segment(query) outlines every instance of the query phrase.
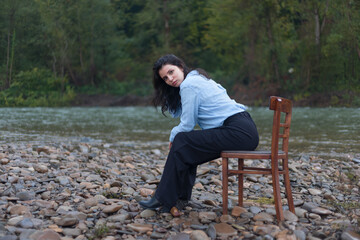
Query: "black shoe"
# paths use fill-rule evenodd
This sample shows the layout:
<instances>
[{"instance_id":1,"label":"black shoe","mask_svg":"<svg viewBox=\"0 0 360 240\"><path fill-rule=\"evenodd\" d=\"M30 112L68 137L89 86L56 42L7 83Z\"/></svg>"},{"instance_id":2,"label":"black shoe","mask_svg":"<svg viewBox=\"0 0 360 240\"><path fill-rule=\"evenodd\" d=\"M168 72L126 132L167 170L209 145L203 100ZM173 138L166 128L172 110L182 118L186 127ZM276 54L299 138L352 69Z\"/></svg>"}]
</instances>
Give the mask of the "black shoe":
<instances>
[{"instance_id":1,"label":"black shoe","mask_svg":"<svg viewBox=\"0 0 360 240\"><path fill-rule=\"evenodd\" d=\"M155 197L155 196L150 199L151 200L145 201L140 201L139 203L142 207L146 209L150 209L153 210L162 206L163 204L158 201Z\"/></svg>"}]
</instances>

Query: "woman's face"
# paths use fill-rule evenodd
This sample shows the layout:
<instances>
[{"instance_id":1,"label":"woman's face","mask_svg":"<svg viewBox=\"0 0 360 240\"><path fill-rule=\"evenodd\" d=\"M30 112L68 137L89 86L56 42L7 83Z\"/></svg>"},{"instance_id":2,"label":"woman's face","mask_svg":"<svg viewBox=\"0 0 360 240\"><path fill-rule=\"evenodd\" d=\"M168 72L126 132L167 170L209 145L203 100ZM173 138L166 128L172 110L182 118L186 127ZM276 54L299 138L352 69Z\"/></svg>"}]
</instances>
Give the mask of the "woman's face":
<instances>
[{"instance_id":1,"label":"woman's face","mask_svg":"<svg viewBox=\"0 0 360 240\"><path fill-rule=\"evenodd\" d=\"M161 78L165 81L165 83L173 87L179 87L182 82L183 82L184 78L184 73L182 68L180 68L177 66L169 64L165 64L159 71L159 74Z\"/></svg>"}]
</instances>

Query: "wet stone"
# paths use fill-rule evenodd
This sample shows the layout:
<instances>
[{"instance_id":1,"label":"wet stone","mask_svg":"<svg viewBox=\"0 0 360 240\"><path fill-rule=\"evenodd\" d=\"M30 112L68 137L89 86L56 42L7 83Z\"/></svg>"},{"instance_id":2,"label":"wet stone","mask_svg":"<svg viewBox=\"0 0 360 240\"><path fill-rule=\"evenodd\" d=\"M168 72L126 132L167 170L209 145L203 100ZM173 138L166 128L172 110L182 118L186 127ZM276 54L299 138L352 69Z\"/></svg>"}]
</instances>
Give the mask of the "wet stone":
<instances>
[{"instance_id":1,"label":"wet stone","mask_svg":"<svg viewBox=\"0 0 360 240\"><path fill-rule=\"evenodd\" d=\"M231 212L231 215L235 217L239 217L242 213L248 212L247 211L245 208L237 206L234 206L234 207Z\"/></svg>"},{"instance_id":2,"label":"wet stone","mask_svg":"<svg viewBox=\"0 0 360 240\"><path fill-rule=\"evenodd\" d=\"M101 236L102 240L125 239L238 239L315 239L357 239L357 219L360 215L358 207L360 184L348 177L360 175L360 166L351 161L342 161L335 159L325 160L307 156L294 160L290 159L290 175L295 208L295 214L289 212L281 181L281 194L285 220L279 223L276 219L274 204L265 204L258 202L259 198L273 198L271 176L254 176L244 184L244 207L238 207L237 180L235 176L229 179L229 215L222 215L221 158L199 166L191 200L182 208L180 216L174 217L169 213L161 213L156 210L145 210L139 205L138 201L150 198L156 189L166 161L167 147L159 147L159 151L151 151L157 148L149 144L145 149L130 150L135 144L123 145L119 143L94 143L88 142L80 144L62 143L41 146L43 150L36 152L39 147L28 144L0 144L0 159L10 159L6 164L0 164L0 240L4 238L15 238L20 240L39 239L38 235L50 230L54 231L44 239L81 240L89 239L94 236L94 229L109 231L107 236ZM268 161L256 160L248 160L249 165L268 166Z\"/></svg>"},{"instance_id":3,"label":"wet stone","mask_svg":"<svg viewBox=\"0 0 360 240\"><path fill-rule=\"evenodd\" d=\"M128 224L127 227L128 228L135 231L140 233L144 233L149 231L153 231L151 230L153 229L151 224L139 224L135 223L133 224Z\"/></svg>"},{"instance_id":4,"label":"wet stone","mask_svg":"<svg viewBox=\"0 0 360 240\"><path fill-rule=\"evenodd\" d=\"M149 218L155 216L156 212L152 210L148 209L145 210L140 213L140 216L143 218Z\"/></svg>"},{"instance_id":5,"label":"wet stone","mask_svg":"<svg viewBox=\"0 0 360 240\"><path fill-rule=\"evenodd\" d=\"M250 212L254 214L257 214L261 212L262 210L262 209L256 206L251 206L250 208Z\"/></svg>"},{"instance_id":6,"label":"wet stone","mask_svg":"<svg viewBox=\"0 0 360 240\"><path fill-rule=\"evenodd\" d=\"M297 222L298 220L298 218L295 214L288 210L287 210L283 211L283 212L285 220L292 222Z\"/></svg>"},{"instance_id":7,"label":"wet stone","mask_svg":"<svg viewBox=\"0 0 360 240\"><path fill-rule=\"evenodd\" d=\"M20 201L26 201L31 200L35 198L35 193L33 192L20 192L16 194L16 197L18 197Z\"/></svg>"},{"instance_id":8,"label":"wet stone","mask_svg":"<svg viewBox=\"0 0 360 240\"><path fill-rule=\"evenodd\" d=\"M268 223L273 222L274 219L273 216L272 216L267 213L264 212L260 213L254 216L253 218L255 221L259 221L270 222Z\"/></svg>"},{"instance_id":9,"label":"wet stone","mask_svg":"<svg viewBox=\"0 0 360 240\"><path fill-rule=\"evenodd\" d=\"M333 214L333 212L327 209L319 207L318 207L311 209L311 212L314 213L321 215L328 215Z\"/></svg>"},{"instance_id":10,"label":"wet stone","mask_svg":"<svg viewBox=\"0 0 360 240\"><path fill-rule=\"evenodd\" d=\"M217 217L216 213L212 212L200 212L199 214L199 218L201 223L209 223L213 221Z\"/></svg>"},{"instance_id":11,"label":"wet stone","mask_svg":"<svg viewBox=\"0 0 360 240\"><path fill-rule=\"evenodd\" d=\"M215 224L214 227L216 230L217 237L218 236L224 238L225 236L225 238L237 235L237 229L236 231L233 227L226 223L218 223L220 224Z\"/></svg>"},{"instance_id":12,"label":"wet stone","mask_svg":"<svg viewBox=\"0 0 360 240\"><path fill-rule=\"evenodd\" d=\"M192 231L190 234L190 239L193 240L210 240L210 239L204 231L198 230L194 230L196 231Z\"/></svg>"}]
</instances>

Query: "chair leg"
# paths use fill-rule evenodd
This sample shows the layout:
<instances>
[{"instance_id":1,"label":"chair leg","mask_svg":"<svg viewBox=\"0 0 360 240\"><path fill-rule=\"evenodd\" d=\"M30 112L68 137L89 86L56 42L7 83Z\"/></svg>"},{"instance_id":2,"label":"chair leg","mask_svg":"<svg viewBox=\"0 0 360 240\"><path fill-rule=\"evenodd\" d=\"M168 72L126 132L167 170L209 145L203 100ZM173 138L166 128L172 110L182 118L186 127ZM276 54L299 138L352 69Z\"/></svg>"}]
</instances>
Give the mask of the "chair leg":
<instances>
[{"instance_id":1,"label":"chair leg","mask_svg":"<svg viewBox=\"0 0 360 240\"><path fill-rule=\"evenodd\" d=\"M279 172L277 160L276 162L272 167L272 180L274 199L276 212L277 220L279 221L283 221L284 219L281 201L280 189L279 178Z\"/></svg>"},{"instance_id":2,"label":"chair leg","mask_svg":"<svg viewBox=\"0 0 360 240\"><path fill-rule=\"evenodd\" d=\"M240 174L238 174L238 205L242 207L243 205L243 188L244 178L244 174L242 173ZM241 171L244 169L244 160L242 159L238 159L238 170Z\"/></svg>"},{"instance_id":3,"label":"chair leg","mask_svg":"<svg viewBox=\"0 0 360 240\"><path fill-rule=\"evenodd\" d=\"M223 157L222 160L222 175L223 199L223 215L229 214L228 213L228 158Z\"/></svg>"},{"instance_id":4,"label":"chair leg","mask_svg":"<svg viewBox=\"0 0 360 240\"><path fill-rule=\"evenodd\" d=\"M283 163L284 177L285 187L286 193L289 209L291 212L295 213L295 211L292 194L290 182L289 170L288 165L288 159L283 159Z\"/></svg>"}]
</instances>

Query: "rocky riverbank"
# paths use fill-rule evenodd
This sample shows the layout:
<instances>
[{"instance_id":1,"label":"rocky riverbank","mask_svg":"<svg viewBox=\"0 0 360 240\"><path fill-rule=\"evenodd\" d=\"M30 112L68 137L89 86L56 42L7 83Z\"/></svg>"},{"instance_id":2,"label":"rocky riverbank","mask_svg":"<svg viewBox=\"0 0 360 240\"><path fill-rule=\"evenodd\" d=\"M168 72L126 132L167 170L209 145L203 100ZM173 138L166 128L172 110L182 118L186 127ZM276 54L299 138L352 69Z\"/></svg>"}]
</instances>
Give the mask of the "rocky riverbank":
<instances>
[{"instance_id":1,"label":"rocky riverbank","mask_svg":"<svg viewBox=\"0 0 360 240\"><path fill-rule=\"evenodd\" d=\"M298 159L290 159L292 188L296 210L296 215L286 210L286 200L284 201L285 221L277 223L272 202L272 190L270 177L258 176L247 177L245 184L245 207L236 207L237 187L235 178L231 179L229 186L231 191L229 215L222 215L221 159L217 159L198 168L198 178L194 187L192 201L183 209L180 217L174 218L171 214L142 209L138 204L138 200L149 197L155 190L163 169L168 149L131 149L125 152L121 146L109 144L61 143L44 145L20 144L8 144L0 146L0 240L33 240L48 239L76 240L91 239L229 239L360 239L360 176L360 164L354 161L324 160L309 156L303 156ZM250 165L255 164L265 165L268 163L256 160L246 162Z\"/></svg>"}]
</instances>

